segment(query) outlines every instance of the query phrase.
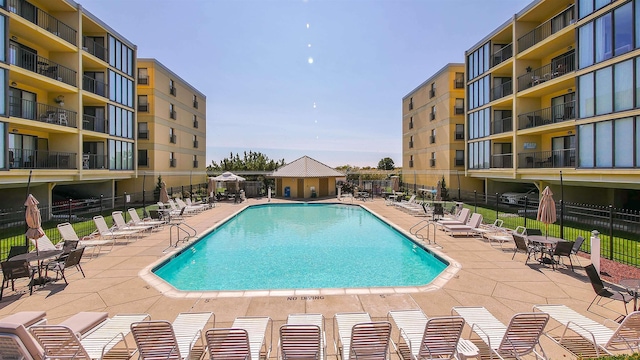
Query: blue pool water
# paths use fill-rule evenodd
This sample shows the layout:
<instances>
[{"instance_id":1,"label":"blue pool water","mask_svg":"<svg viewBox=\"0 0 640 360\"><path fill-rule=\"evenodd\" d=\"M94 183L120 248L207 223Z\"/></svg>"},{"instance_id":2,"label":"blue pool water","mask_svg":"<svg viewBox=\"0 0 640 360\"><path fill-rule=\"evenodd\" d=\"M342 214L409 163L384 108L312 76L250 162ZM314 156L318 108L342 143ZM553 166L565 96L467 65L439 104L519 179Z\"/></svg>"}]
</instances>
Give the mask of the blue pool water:
<instances>
[{"instance_id":1,"label":"blue pool water","mask_svg":"<svg viewBox=\"0 0 640 360\"><path fill-rule=\"evenodd\" d=\"M154 269L154 273L178 289L186 291L343 288L417 286L429 283L445 269L447 264L406 237L367 211L357 206L321 204L274 204L249 207L170 260Z\"/></svg>"}]
</instances>

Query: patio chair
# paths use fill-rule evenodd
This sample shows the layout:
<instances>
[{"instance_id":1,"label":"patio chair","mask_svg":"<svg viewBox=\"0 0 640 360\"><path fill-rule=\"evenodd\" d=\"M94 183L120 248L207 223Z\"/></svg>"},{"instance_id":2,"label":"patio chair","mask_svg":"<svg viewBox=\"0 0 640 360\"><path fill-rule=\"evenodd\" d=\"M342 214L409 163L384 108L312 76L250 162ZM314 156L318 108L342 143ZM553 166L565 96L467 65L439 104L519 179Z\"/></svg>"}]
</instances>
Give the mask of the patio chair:
<instances>
[{"instance_id":1,"label":"patio chair","mask_svg":"<svg viewBox=\"0 0 640 360\"><path fill-rule=\"evenodd\" d=\"M132 231L141 232L150 231L154 227L151 225L131 225L127 224L123 216L122 211L113 211L112 214L112 218L115 224L115 228L119 231Z\"/></svg>"},{"instance_id":2,"label":"patio chair","mask_svg":"<svg viewBox=\"0 0 640 360\"><path fill-rule=\"evenodd\" d=\"M607 298L613 301L623 301L625 309L625 314L628 314L627 305L634 298L628 294L606 287L602 281L600 277L598 272L593 264L591 264L584 267L592 286L596 294L594 298L589 305L587 309L587 312L598 298L598 306L603 298Z\"/></svg>"},{"instance_id":3,"label":"patio chair","mask_svg":"<svg viewBox=\"0 0 640 360\"><path fill-rule=\"evenodd\" d=\"M575 241L574 245L571 251L571 255L573 255L580 266L581 266L578 254L582 245L585 240L585 238L581 236L578 236Z\"/></svg>"},{"instance_id":4,"label":"patio chair","mask_svg":"<svg viewBox=\"0 0 640 360\"><path fill-rule=\"evenodd\" d=\"M99 255L102 251L102 247L106 245L111 245L108 251L111 251L116 241L112 240L102 240L94 239L92 235L86 236L81 239L80 240L78 236L73 227L70 223L66 222L67 223L58 224L57 228L64 242L63 250L67 243L71 241L78 241L77 246L84 247L86 252L87 249L94 249L90 256L96 255L96 251Z\"/></svg>"},{"instance_id":5,"label":"patio chair","mask_svg":"<svg viewBox=\"0 0 640 360\"><path fill-rule=\"evenodd\" d=\"M149 217L147 218L141 219L138 214L138 213L135 208L129 208L128 211L130 218L134 225L146 225L156 227L161 227L166 224L166 222L161 220L154 220Z\"/></svg>"},{"instance_id":6,"label":"patio chair","mask_svg":"<svg viewBox=\"0 0 640 360\"><path fill-rule=\"evenodd\" d=\"M526 228L525 231L525 233L527 236L532 235L543 235L542 230L538 229L532 229Z\"/></svg>"},{"instance_id":7,"label":"patio chair","mask_svg":"<svg viewBox=\"0 0 640 360\"><path fill-rule=\"evenodd\" d=\"M2 270L3 278L3 282L0 288L0 300L2 300L4 287L8 287L10 281L12 290L15 291L15 280L28 277L29 281L28 285L30 294L31 295L33 291L34 276L37 271L37 267L30 266L28 260L20 260L12 261L8 260L0 263L0 266Z\"/></svg>"},{"instance_id":8,"label":"patio chair","mask_svg":"<svg viewBox=\"0 0 640 360\"><path fill-rule=\"evenodd\" d=\"M124 238L129 241L130 237L139 233L138 231L128 230L118 230L113 228L109 228L101 214L93 217L94 222L96 226L98 233L101 239L110 240L114 240Z\"/></svg>"},{"instance_id":9,"label":"patio chair","mask_svg":"<svg viewBox=\"0 0 640 360\"><path fill-rule=\"evenodd\" d=\"M505 357L512 357L519 358L522 356L533 353L538 358L547 359L545 352L540 343L540 338L549 319L549 315L537 312L515 314L511 319L507 327L496 318L484 307L453 307L452 312L462 316L471 327L471 334L475 333L489 348L492 359L494 354L501 359ZM539 351L535 350L538 346Z\"/></svg>"},{"instance_id":10,"label":"patio chair","mask_svg":"<svg viewBox=\"0 0 640 360\"><path fill-rule=\"evenodd\" d=\"M388 321L376 322L372 322L368 313L336 313L334 319L334 336L338 334L338 339L334 339L334 344L336 351L343 360L349 360L352 355L355 359L378 360L383 360L388 359L389 351L389 345L391 330L391 325Z\"/></svg>"},{"instance_id":11,"label":"patio chair","mask_svg":"<svg viewBox=\"0 0 640 360\"><path fill-rule=\"evenodd\" d=\"M30 332L43 349L47 357L52 359L63 358L86 359L91 360L104 358L120 341L124 342L125 347L114 350L118 352L125 351L121 355L129 357L135 352L135 348L130 348L125 338L129 334L131 324L137 322L149 319L149 314L131 314L129 315L117 315L102 322L94 328L90 329L85 335L80 335L67 325L44 325L31 327Z\"/></svg>"},{"instance_id":12,"label":"patio chair","mask_svg":"<svg viewBox=\"0 0 640 360\"><path fill-rule=\"evenodd\" d=\"M320 331L320 351L318 359L326 359L326 336L325 329L326 329L324 316L322 314L306 313L300 314L289 314L287 320L287 325L300 325L313 326L317 327ZM282 350L278 353L282 355Z\"/></svg>"},{"instance_id":13,"label":"patio chair","mask_svg":"<svg viewBox=\"0 0 640 360\"><path fill-rule=\"evenodd\" d=\"M404 360L416 360L440 358L453 359L471 357L477 357L479 350L471 341L460 338L465 322L463 318L458 316L451 316L428 318L420 309L414 310L399 310L389 311L387 318L391 318L399 330L398 343L391 342L399 356Z\"/></svg>"},{"instance_id":14,"label":"patio chair","mask_svg":"<svg viewBox=\"0 0 640 360\"><path fill-rule=\"evenodd\" d=\"M478 213L474 213L471 217L466 225L448 224L450 225L445 224L443 227L444 232L449 234L452 236L463 234L468 236L469 235L480 235L480 238L485 233L485 229L481 227L483 216Z\"/></svg>"},{"instance_id":15,"label":"patio chair","mask_svg":"<svg viewBox=\"0 0 640 360\"><path fill-rule=\"evenodd\" d=\"M69 284L65 276L65 270L71 267L75 267L82 275L84 279L85 275L81 266L80 262L82 258L85 248L78 248L78 249L71 251L65 258L57 260L52 261L46 264L46 273L51 270L56 272L56 279L58 279L58 274L60 274L65 283L65 284Z\"/></svg>"},{"instance_id":16,"label":"patio chair","mask_svg":"<svg viewBox=\"0 0 640 360\"><path fill-rule=\"evenodd\" d=\"M572 263L571 256L572 250L574 246L575 241L563 241L557 243L553 250L549 252L549 254L553 260L557 257L557 261L553 261L552 261L552 268L555 269L557 264L560 264L561 257L567 257L570 262L571 270L574 271Z\"/></svg>"},{"instance_id":17,"label":"patio chair","mask_svg":"<svg viewBox=\"0 0 640 360\"><path fill-rule=\"evenodd\" d=\"M237 317L234 321L231 328L216 328L207 330L205 334L209 355L211 360L224 359L235 359L260 360L261 358L268 359L271 349L271 345L267 345L265 340L266 336L267 328L271 326L271 340L273 335L273 327L272 320L268 317Z\"/></svg>"},{"instance_id":18,"label":"patio chair","mask_svg":"<svg viewBox=\"0 0 640 360\"><path fill-rule=\"evenodd\" d=\"M29 246L25 246L11 246L7 259L11 259L13 257L18 255L27 253L29 249Z\"/></svg>"},{"instance_id":19,"label":"patio chair","mask_svg":"<svg viewBox=\"0 0 640 360\"><path fill-rule=\"evenodd\" d=\"M204 206L190 206L185 203L182 199L176 197L175 201L179 209L181 209L185 208L185 212L192 214L195 214L200 212L204 210Z\"/></svg>"},{"instance_id":20,"label":"patio chair","mask_svg":"<svg viewBox=\"0 0 640 360\"><path fill-rule=\"evenodd\" d=\"M628 350L634 352L640 352L640 312L632 312L620 323L614 320L606 319L603 325L583 315L564 305L535 305L533 309L547 314L565 328L560 336L549 336L553 341L578 357L590 357L584 345L579 344L572 334L577 334L582 338L583 342L593 347L595 357L601 357L603 353L610 354L614 351Z\"/></svg>"},{"instance_id":21,"label":"patio chair","mask_svg":"<svg viewBox=\"0 0 640 360\"><path fill-rule=\"evenodd\" d=\"M541 251L539 245L530 244L524 236L515 233L511 234L515 244L514 254L513 252L512 260L514 259L517 252L520 251L527 253L527 259L524 261L526 265L533 252L534 257L536 253Z\"/></svg>"},{"instance_id":22,"label":"patio chair","mask_svg":"<svg viewBox=\"0 0 640 360\"><path fill-rule=\"evenodd\" d=\"M161 320L157 321L149 321L135 322L131 324L131 330L139 352L139 358L143 360L148 359L200 359L204 353L201 341L202 339L202 331L213 316L213 324L215 324L215 318L213 312L204 312L194 313L188 312L178 314L173 323Z\"/></svg>"}]
</instances>

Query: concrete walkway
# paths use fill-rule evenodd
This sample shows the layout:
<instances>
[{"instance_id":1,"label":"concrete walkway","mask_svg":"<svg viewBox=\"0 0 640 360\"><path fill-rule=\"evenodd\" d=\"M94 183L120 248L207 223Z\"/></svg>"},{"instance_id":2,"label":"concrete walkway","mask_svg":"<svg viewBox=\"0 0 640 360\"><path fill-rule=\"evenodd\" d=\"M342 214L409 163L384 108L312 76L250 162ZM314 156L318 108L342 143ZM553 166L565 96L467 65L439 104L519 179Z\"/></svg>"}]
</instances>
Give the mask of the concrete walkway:
<instances>
[{"instance_id":1,"label":"concrete walkway","mask_svg":"<svg viewBox=\"0 0 640 360\"><path fill-rule=\"evenodd\" d=\"M526 254L518 253L512 261L513 247L508 244L502 250L476 238L464 237L451 238L438 230L436 241L437 246L427 245L459 262L462 268L438 290L397 293L392 290L368 293L323 294L311 296L268 296L268 292L246 296L241 292L214 296L167 296L139 276L144 269L164 256L169 245L169 226L124 245L117 245L110 253L82 263L86 278L72 269L67 272L69 286L60 281L35 290L30 297L22 282L18 293L5 288L5 295L0 304L0 317L24 310L45 310L50 324L55 324L80 311L106 311L113 315L120 313L149 313L152 319L173 320L178 313L189 311L212 311L216 314L216 327L229 327L236 316L270 316L274 322L272 358L276 356L278 326L283 324L290 313L322 313L327 320L327 354L332 360L336 355L333 345L333 317L336 312L368 312L374 320L386 320L388 310L420 308L429 316L449 315L453 306L483 306L506 324L515 313L531 311L533 304L564 304L601 323L606 318L614 318L625 311L621 303L615 302L585 310L595 295L582 266L576 266L576 273L564 268L554 271L549 267L536 264L524 264ZM267 203L265 199L250 199L239 205L224 202L198 215L186 218L186 223L202 233L248 205ZM387 206L382 198L364 202L354 199L353 204L365 206L405 231L423 218L414 217L392 206ZM574 357L544 337L542 345L550 358ZM588 259L580 259L583 266L588 264ZM463 337L469 338L468 329L463 332Z\"/></svg>"}]
</instances>

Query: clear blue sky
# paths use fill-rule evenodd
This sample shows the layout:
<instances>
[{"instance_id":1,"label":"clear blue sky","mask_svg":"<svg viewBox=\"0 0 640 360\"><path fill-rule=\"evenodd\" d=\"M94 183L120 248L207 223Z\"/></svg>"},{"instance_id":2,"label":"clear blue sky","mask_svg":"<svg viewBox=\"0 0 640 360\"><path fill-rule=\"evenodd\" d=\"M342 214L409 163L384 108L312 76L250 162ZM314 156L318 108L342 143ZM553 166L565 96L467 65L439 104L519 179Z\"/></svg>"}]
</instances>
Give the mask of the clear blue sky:
<instances>
[{"instance_id":1,"label":"clear blue sky","mask_svg":"<svg viewBox=\"0 0 640 360\"><path fill-rule=\"evenodd\" d=\"M306 154L330 166L350 165L375 167L381 158L390 157L401 166L401 98L449 62L464 62L464 52L527 5L531 0L194 0L77 0L81 5L138 46L138 57L157 59L207 96L207 164L219 161L231 152L260 151L273 159L285 159L288 163Z\"/></svg>"}]
</instances>

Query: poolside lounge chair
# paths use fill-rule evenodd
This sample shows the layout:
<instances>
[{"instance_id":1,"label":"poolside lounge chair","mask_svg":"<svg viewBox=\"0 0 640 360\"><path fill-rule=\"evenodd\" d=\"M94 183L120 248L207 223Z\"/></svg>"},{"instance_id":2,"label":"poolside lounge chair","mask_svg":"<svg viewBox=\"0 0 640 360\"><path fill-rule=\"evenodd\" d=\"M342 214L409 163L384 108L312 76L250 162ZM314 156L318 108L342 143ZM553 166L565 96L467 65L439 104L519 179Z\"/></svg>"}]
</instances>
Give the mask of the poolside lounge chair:
<instances>
[{"instance_id":1,"label":"poolside lounge chair","mask_svg":"<svg viewBox=\"0 0 640 360\"><path fill-rule=\"evenodd\" d=\"M342 360L349 360L352 355L355 359L380 360L384 360L389 358L389 345L391 330L391 325L388 321L376 322L372 322L368 313L336 313L334 319L334 336L337 335L339 339L334 339L334 344L335 348Z\"/></svg>"},{"instance_id":2,"label":"poolside lounge chair","mask_svg":"<svg viewBox=\"0 0 640 360\"><path fill-rule=\"evenodd\" d=\"M454 219L442 219L437 221L436 224L442 227L445 225L465 225L468 223L470 215L470 209L466 208L463 208L456 216Z\"/></svg>"},{"instance_id":3,"label":"poolside lounge chair","mask_svg":"<svg viewBox=\"0 0 640 360\"><path fill-rule=\"evenodd\" d=\"M131 225L127 224L123 216L122 211L113 211L112 214L112 218L114 222L116 229L120 231L127 230L140 232L149 231L154 227L151 225Z\"/></svg>"},{"instance_id":4,"label":"poolside lounge chair","mask_svg":"<svg viewBox=\"0 0 640 360\"><path fill-rule=\"evenodd\" d=\"M5 319L0 320L0 354L6 359L14 359L37 360L43 359L44 355L44 352L41 346L35 341L26 328L28 325L20 321L9 320Z\"/></svg>"},{"instance_id":5,"label":"poolside lounge chair","mask_svg":"<svg viewBox=\"0 0 640 360\"><path fill-rule=\"evenodd\" d=\"M205 334L209 356L211 360L235 358L234 359L261 360L261 357L268 360L271 349L271 344L267 345L265 340L266 336L267 328L271 326L271 339L273 335L273 327L272 320L268 317L237 317L234 321L231 328L216 328L207 330Z\"/></svg>"},{"instance_id":6,"label":"poolside lounge chair","mask_svg":"<svg viewBox=\"0 0 640 360\"><path fill-rule=\"evenodd\" d=\"M190 199L192 198L186 198L184 201L187 207L198 209L198 211L203 211L207 209L208 207L208 205L201 202L202 201L194 202Z\"/></svg>"},{"instance_id":7,"label":"poolside lounge chair","mask_svg":"<svg viewBox=\"0 0 640 360\"><path fill-rule=\"evenodd\" d=\"M189 213L198 213L204 210L204 206L199 205L197 206L190 206L185 203L182 199L176 197L175 201L179 209L185 208L186 210L185 211Z\"/></svg>"},{"instance_id":8,"label":"poolside lounge chair","mask_svg":"<svg viewBox=\"0 0 640 360\"><path fill-rule=\"evenodd\" d=\"M289 314L287 320L287 326L300 326L311 327L318 330L320 334L318 348L319 352L317 356L311 358L320 359L318 360L326 359L326 349L325 320L323 314L302 313L304 314ZM298 358L298 356L294 356L297 351L296 349L290 347L286 350L282 338L283 332L281 327L280 334L280 349L279 354L283 360L288 357ZM309 340L315 339L315 337L311 338L308 333L305 337ZM291 332L287 330L287 334L290 340ZM314 330L309 329L309 333L314 333ZM301 357L308 358L301 353L300 353ZM304 351L306 354L311 353L308 351ZM312 348L316 348L314 344ZM304 329L299 329L305 331Z\"/></svg>"},{"instance_id":9,"label":"poolside lounge chair","mask_svg":"<svg viewBox=\"0 0 640 360\"><path fill-rule=\"evenodd\" d=\"M39 250L37 251L43 251L60 250L61 248L53 244L46 234L41 237L37 239L29 239L32 244Z\"/></svg>"},{"instance_id":10,"label":"poolside lounge chair","mask_svg":"<svg viewBox=\"0 0 640 360\"><path fill-rule=\"evenodd\" d=\"M140 219L138 213L135 208L129 208L128 210L129 216L130 214L131 222L135 225L146 225L156 227L161 227L166 224L166 222L161 220L154 220L149 217L148 218Z\"/></svg>"},{"instance_id":11,"label":"poolside lounge chair","mask_svg":"<svg viewBox=\"0 0 640 360\"><path fill-rule=\"evenodd\" d=\"M285 324L280 327L279 333L280 337L278 354L280 360L297 359L301 359L318 360L322 359L322 333L320 329L317 325L301 325Z\"/></svg>"},{"instance_id":12,"label":"poolside lounge chair","mask_svg":"<svg viewBox=\"0 0 640 360\"><path fill-rule=\"evenodd\" d=\"M131 324L131 331L135 340L139 353L140 359L200 359L204 352L204 347L197 343L202 340L202 330L213 316L213 324L215 324L215 318L213 312L206 312L192 313L188 312L186 313L180 313L172 324L164 320L135 322Z\"/></svg>"},{"instance_id":13,"label":"poolside lounge chair","mask_svg":"<svg viewBox=\"0 0 640 360\"><path fill-rule=\"evenodd\" d=\"M471 333L475 333L489 348L491 353L491 358L495 353L499 358L510 357L520 358L522 356L532 353L538 358L547 359L546 355L539 341L545 327L549 319L549 315L537 312L515 314L511 319L508 326L506 326L496 318L484 307L453 307L452 312L462 316L471 327ZM540 352L536 351L536 346L538 347Z\"/></svg>"},{"instance_id":14,"label":"poolside lounge chair","mask_svg":"<svg viewBox=\"0 0 640 360\"><path fill-rule=\"evenodd\" d=\"M84 237L80 240L73 227L70 223L66 222L67 223L58 224L57 227L58 230L65 243L72 241L78 241L77 247L85 247L85 251L89 248L93 249L92 256L98 254L102 251L102 247L106 245L111 245L108 249L110 252L116 242L113 240L102 240L94 239L92 235Z\"/></svg>"},{"instance_id":15,"label":"poolside lounge chair","mask_svg":"<svg viewBox=\"0 0 640 360\"><path fill-rule=\"evenodd\" d=\"M555 342L577 356L587 356L585 346L579 346L575 338L570 335L577 334L585 341L592 346L596 357L602 356L603 352L607 354L612 354L611 351L616 351L629 350L633 352L640 352L640 312L633 312L624 318L621 323L608 319L605 320L605 326L583 315L564 305L535 305L533 309L547 314L565 328L560 336L548 336Z\"/></svg>"},{"instance_id":16,"label":"poolside lounge chair","mask_svg":"<svg viewBox=\"0 0 640 360\"><path fill-rule=\"evenodd\" d=\"M123 238L129 240L133 235L137 235L140 231L126 230L120 230L112 228L109 228L101 214L93 217L94 222L96 226L100 238L105 239L109 239L114 240Z\"/></svg>"},{"instance_id":17,"label":"poolside lounge chair","mask_svg":"<svg viewBox=\"0 0 640 360\"><path fill-rule=\"evenodd\" d=\"M593 264L589 264L584 268L590 280L592 286L596 294L594 298L591 302L587 309L587 312L594 303L597 298L598 302L595 304L599 304L602 299L605 298L611 299L613 301L623 301L625 309L625 314L628 314L627 305L634 298L630 295L622 292L605 286L600 277L598 272Z\"/></svg>"},{"instance_id":18,"label":"poolside lounge chair","mask_svg":"<svg viewBox=\"0 0 640 360\"><path fill-rule=\"evenodd\" d=\"M46 311L21 311L14 314L5 317L0 319L0 323L8 323L21 324L27 328L36 325L42 325L47 323L46 315Z\"/></svg>"},{"instance_id":19,"label":"poolside lounge chair","mask_svg":"<svg viewBox=\"0 0 640 360\"><path fill-rule=\"evenodd\" d=\"M180 202L184 205L183 206L177 205L177 200L179 199L176 199L176 201L169 199L169 204L172 210L172 212L175 211L179 211L182 215L186 216L193 215L198 212L197 210L192 208L188 208L184 202Z\"/></svg>"},{"instance_id":20,"label":"poolside lounge chair","mask_svg":"<svg viewBox=\"0 0 640 360\"><path fill-rule=\"evenodd\" d=\"M448 224L443 225L443 230L452 236L463 234L468 236L469 235L478 235L482 236L486 230L481 227L483 218L481 214L475 212L471 217L466 225L462 225Z\"/></svg>"},{"instance_id":21,"label":"poolside lounge chair","mask_svg":"<svg viewBox=\"0 0 640 360\"><path fill-rule=\"evenodd\" d=\"M48 358L101 359L121 341L124 341L125 346L124 350L119 348L115 351L124 351L126 356L130 356L135 352L135 348L130 348L126 341L126 337L129 333L131 324L137 322L149 319L149 314L130 314L128 315L117 315L106 320L90 330L84 335L80 334L67 324L53 325L44 325L31 327L30 332L44 350Z\"/></svg>"},{"instance_id":22,"label":"poolside lounge chair","mask_svg":"<svg viewBox=\"0 0 640 360\"><path fill-rule=\"evenodd\" d=\"M465 322L462 317L456 316L428 318L420 309L413 310L399 310L389 311L388 315L396 325L399 330L398 342L393 344L399 356L404 360L416 360L440 358L450 359L472 357L477 357L479 350L471 341L460 338Z\"/></svg>"}]
</instances>

